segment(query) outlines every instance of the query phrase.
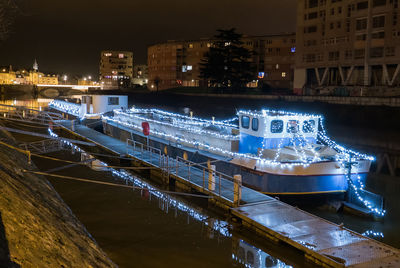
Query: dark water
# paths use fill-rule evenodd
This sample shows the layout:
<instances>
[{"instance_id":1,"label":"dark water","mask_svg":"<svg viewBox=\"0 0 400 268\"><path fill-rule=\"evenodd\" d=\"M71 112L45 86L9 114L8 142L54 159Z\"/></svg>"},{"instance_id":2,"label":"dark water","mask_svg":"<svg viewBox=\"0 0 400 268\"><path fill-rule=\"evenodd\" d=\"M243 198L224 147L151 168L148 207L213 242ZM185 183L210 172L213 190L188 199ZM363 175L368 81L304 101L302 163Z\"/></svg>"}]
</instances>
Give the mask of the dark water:
<instances>
[{"instance_id":1,"label":"dark water","mask_svg":"<svg viewBox=\"0 0 400 268\"><path fill-rule=\"evenodd\" d=\"M278 247L241 232L241 230L231 225L219 214L215 214L207 210L207 202L202 198L193 197L189 199L176 195L164 194L156 190L137 190L47 177L61 196L112 260L122 267L230 267L235 266L240 267L250 263L255 267L311 267L300 254L284 247ZM83 178L100 181L123 183L122 179L108 171L97 171L85 166L75 166L52 172L62 175ZM33 162L43 171L64 167L64 163L51 161L35 158ZM51 154L53 157L81 161L80 153L60 152ZM136 186L147 184L144 180L136 177Z\"/></svg>"}]
</instances>

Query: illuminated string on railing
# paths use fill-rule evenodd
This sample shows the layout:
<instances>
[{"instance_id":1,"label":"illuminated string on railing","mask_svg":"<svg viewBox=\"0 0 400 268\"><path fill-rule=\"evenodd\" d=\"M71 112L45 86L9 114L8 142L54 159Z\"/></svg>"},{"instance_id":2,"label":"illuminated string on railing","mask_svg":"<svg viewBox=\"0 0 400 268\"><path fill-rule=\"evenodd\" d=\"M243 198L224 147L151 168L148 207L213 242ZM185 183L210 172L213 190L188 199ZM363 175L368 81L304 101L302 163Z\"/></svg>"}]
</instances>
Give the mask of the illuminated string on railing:
<instances>
[{"instance_id":1,"label":"illuminated string on railing","mask_svg":"<svg viewBox=\"0 0 400 268\"><path fill-rule=\"evenodd\" d=\"M79 117L80 113L80 108L82 107L78 104L73 103L59 100L52 100L48 105L48 106L56 109L69 114Z\"/></svg>"},{"instance_id":2,"label":"illuminated string on railing","mask_svg":"<svg viewBox=\"0 0 400 268\"><path fill-rule=\"evenodd\" d=\"M159 136L170 139L176 142L189 144L195 147L200 146L209 150L231 157L254 159L258 161L262 164L275 166L278 165L282 168L291 168L295 166L303 166L305 167L312 163L311 162L307 163L301 163L297 162L291 163L285 163L279 162L272 160L258 157L250 154L246 154L229 151L216 147L211 146L197 141L188 140L184 138L178 137L174 135L168 134L153 130L149 130L151 134ZM102 119L109 121L114 122L121 125L141 131L142 127L134 124L125 122L111 118L112 117L102 116Z\"/></svg>"},{"instance_id":3,"label":"illuminated string on railing","mask_svg":"<svg viewBox=\"0 0 400 268\"><path fill-rule=\"evenodd\" d=\"M364 232L363 231L362 235L365 236L373 237L384 238L384 234L381 232L376 232L372 230L368 230Z\"/></svg>"},{"instance_id":4,"label":"illuminated string on railing","mask_svg":"<svg viewBox=\"0 0 400 268\"><path fill-rule=\"evenodd\" d=\"M82 105L59 100L53 100L49 103L49 107L53 108L60 111L70 114L77 117L80 117L80 119L98 117L99 117L104 113L86 113L82 116L80 116L80 112L81 106Z\"/></svg>"},{"instance_id":5,"label":"illuminated string on railing","mask_svg":"<svg viewBox=\"0 0 400 268\"><path fill-rule=\"evenodd\" d=\"M232 124L228 124L238 119L234 118L221 121L214 120L210 120L194 117L192 117L180 114L165 111L157 109L144 109L132 107L133 108L129 110L133 112L134 113L154 113L175 118L179 118L185 120L185 122L193 124L199 124L204 125L202 124L213 125L219 125L223 127L230 127L237 128L237 125Z\"/></svg>"},{"instance_id":6,"label":"illuminated string on railing","mask_svg":"<svg viewBox=\"0 0 400 268\"><path fill-rule=\"evenodd\" d=\"M188 124L173 124L149 118L143 117L138 114L131 114L119 111L120 110L113 110L117 118L118 116L121 120L121 117L128 116L132 118L136 118L136 119L144 121L151 122L161 125L168 126L198 134L202 135L206 134L207 135L213 136L217 138L228 140L237 140L239 139L238 135L228 135L220 134L214 131L210 131L199 128L190 127Z\"/></svg>"},{"instance_id":7,"label":"illuminated string on railing","mask_svg":"<svg viewBox=\"0 0 400 268\"><path fill-rule=\"evenodd\" d=\"M203 223L222 235L228 237L232 236L228 228L228 223L220 220L214 219L212 225L207 221L209 217L201 214L176 199L175 199L170 196L158 191L148 183L144 182L133 176L124 170L119 171L114 169L110 168L112 174L120 178L133 183L134 185L144 189L148 189L149 192L158 198L168 202L168 205L181 211L189 214L194 219ZM71 147L78 152L86 153L84 150L68 141L61 139L65 144ZM50 136L59 138L60 137L49 128L48 131ZM100 161L100 164L107 165L107 164Z\"/></svg>"}]
</instances>

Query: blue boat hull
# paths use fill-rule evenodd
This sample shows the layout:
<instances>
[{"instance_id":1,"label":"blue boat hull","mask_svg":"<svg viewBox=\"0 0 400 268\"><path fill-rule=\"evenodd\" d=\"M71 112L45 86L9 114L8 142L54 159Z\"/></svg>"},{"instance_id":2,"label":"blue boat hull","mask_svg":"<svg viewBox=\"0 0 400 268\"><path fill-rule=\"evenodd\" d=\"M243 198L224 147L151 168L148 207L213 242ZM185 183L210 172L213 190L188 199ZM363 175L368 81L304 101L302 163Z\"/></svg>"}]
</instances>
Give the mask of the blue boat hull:
<instances>
[{"instance_id":1,"label":"blue boat hull","mask_svg":"<svg viewBox=\"0 0 400 268\"><path fill-rule=\"evenodd\" d=\"M158 138L150 138L149 145L162 151L166 148L169 156L175 158L178 156L181 158L186 151L189 160L196 163L203 163L209 160L221 160L215 162L216 170L231 176L239 174L242 175L242 183L249 187L264 193L274 195L300 195L342 193L348 189L348 184L344 175L322 175L304 176L282 175L276 175L252 170L232 163L222 159L222 157L207 152L199 151L194 148L184 147L178 144L169 142ZM146 139L142 133L133 130L122 126L114 126L111 122L105 125L107 134L125 141L128 137L142 143L146 143ZM359 181L364 184L366 179L367 174L352 174L352 180L358 186L360 186Z\"/></svg>"}]
</instances>

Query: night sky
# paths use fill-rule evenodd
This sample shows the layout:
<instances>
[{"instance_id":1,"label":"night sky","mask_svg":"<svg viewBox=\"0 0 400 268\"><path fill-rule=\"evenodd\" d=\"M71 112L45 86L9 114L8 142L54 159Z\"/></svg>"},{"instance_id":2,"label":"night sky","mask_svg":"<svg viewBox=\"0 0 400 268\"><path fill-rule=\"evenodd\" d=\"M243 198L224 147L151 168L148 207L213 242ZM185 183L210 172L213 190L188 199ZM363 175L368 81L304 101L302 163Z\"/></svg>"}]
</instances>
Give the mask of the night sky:
<instances>
[{"instance_id":1,"label":"night sky","mask_svg":"<svg viewBox=\"0 0 400 268\"><path fill-rule=\"evenodd\" d=\"M240 33L252 35L260 35L283 32L295 32L296 0L148 0L144 1L126 0L24 0L29 2L24 15L19 17L14 26L13 32L9 39L0 44L0 65L6 65L10 64L16 67L31 67L36 57L41 71L48 72L88 75L98 76L99 51L108 49L133 51L135 64L146 64L147 46L159 42L176 39L194 39L213 36L217 28L225 28L236 27Z\"/></svg>"}]
</instances>

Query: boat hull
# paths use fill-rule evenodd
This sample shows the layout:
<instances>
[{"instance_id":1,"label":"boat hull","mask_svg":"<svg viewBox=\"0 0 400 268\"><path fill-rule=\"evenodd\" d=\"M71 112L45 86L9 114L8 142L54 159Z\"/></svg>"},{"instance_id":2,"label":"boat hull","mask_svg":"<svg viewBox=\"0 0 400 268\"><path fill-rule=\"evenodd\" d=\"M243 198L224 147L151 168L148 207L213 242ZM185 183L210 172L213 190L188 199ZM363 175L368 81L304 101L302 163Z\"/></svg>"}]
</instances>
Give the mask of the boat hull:
<instances>
[{"instance_id":1,"label":"boat hull","mask_svg":"<svg viewBox=\"0 0 400 268\"><path fill-rule=\"evenodd\" d=\"M167 151L169 156L174 158L181 157L186 153L188 160L197 163L204 163L209 160L214 161L217 171L224 173L231 176L239 174L242 175L242 181L244 185L264 193L272 195L306 195L325 194L344 193L348 188L348 183L345 174L324 174L302 175L288 174L290 175L280 174L272 174L264 171L252 169L232 162L232 159L224 158L218 155L214 155L210 153L187 147L156 137L150 137L149 141L149 145L159 149L163 152ZM103 121L103 129L106 134L124 141L128 139L132 139L138 142L146 143L146 137L141 133L137 131L121 125L117 125L111 122ZM351 179L358 188L361 184L365 184L367 173L361 173L357 174L352 174ZM333 163L326 163L327 165Z\"/></svg>"}]
</instances>

